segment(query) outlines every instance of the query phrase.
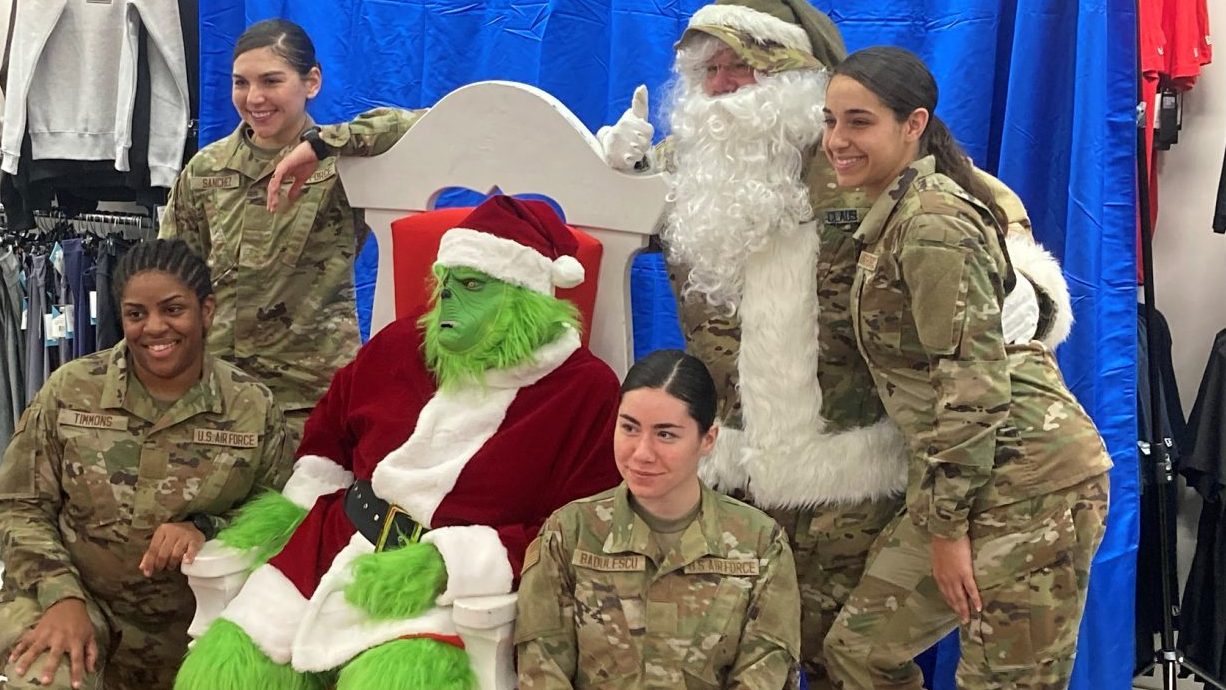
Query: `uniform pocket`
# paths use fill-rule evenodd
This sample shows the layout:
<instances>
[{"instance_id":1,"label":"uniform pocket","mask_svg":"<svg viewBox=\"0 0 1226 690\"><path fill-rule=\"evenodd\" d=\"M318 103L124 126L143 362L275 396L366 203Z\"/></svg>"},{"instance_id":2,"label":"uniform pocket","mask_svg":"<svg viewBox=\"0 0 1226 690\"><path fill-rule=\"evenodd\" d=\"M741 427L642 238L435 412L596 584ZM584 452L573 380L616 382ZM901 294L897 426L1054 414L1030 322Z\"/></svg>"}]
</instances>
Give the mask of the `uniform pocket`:
<instances>
[{"instance_id":1,"label":"uniform pocket","mask_svg":"<svg viewBox=\"0 0 1226 690\"><path fill-rule=\"evenodd\" d=\"M698 624L690 636L690 644L682 665L686 676L687 688L696 689L723 687L725 674L735 660L740 640L741 628L746 619L745 614L753 581L746 578L723 576L716 587L697 587L696 594L702 592L698 603L702 613L697 615Z\"/></svg>"},{"instance_id":2,"label":"uniform pocket","mask_svg":"<svg viewBox=\"0 0 1226 690\"><path fill-rule=\"evenodd\" d=\"M645 616L641 595L642 572L624 573L575 568L575 629L578 652L578 667L592 688L627 688L626 681L639 675L642 663L638 640L645 632Z\"/></svg>"},{"instance_id":3,"label":"uniform pocket","mask_svg":"<svg viewBox=\"0 0 1226 690\"><path fill-rule=\"evenodd\" d=\"M206 470L195 500L194 512L218 513L223 512L249 494L254 482L254 469L247 457L230 449L219 449L212 456L202 461L202 469Z\"/></svg>"},{"instance_id":4,"label":"uniform pocket","mask_svg":"<svg viewBox=\"0 0 1226 690\"><path fill-rule=\"evenodd\" d=\"M307 243L319 222L318 215L321 207L325 207L325 201L330 198L336 182L335 157L321 161L315 173L310 176L303 187L301 196L292 206L293 220L281 221L289 223L287 227L278 229L285 234L277 239L281 247L280 262L291 267L297 266Z\"/></svg>"},{"instance_id":5,"label":"uniform pocket","mask_svg":"<svg viewBox=\"0 0 1226 690\"><path fill-rule=\"evenodd\" d=\"M1026 502L994 509L975 518L975 525L989 525L993 536L982 535L978 544L972 527L975 576L981 588L983 610L968 626L968 643L963 653L979 658L986 668L1002 672L1026 670L1045 660L1061 657L1072 652L1077 633L1078 587L1075 565L1076 533L1072 513L1061 495L1046 495Z\"/></svg>"},{"instance_id":6,"label":"uniform pocket","mask_svg":"<svg viewBox=\"0 0 1226 690\"><path fill-rule=\"evenodd\" d=\"M1023 574L1010 582L983 593L983 611L971 625L973 642L979 642L986 667L996 671L1018 671L1033 668L1039 663L1071 654L1075 646L1077 630L1077 579L1071 555L1067 554L1061 560Z\"/></svg>"},{"instance_id":7,"label":"uniform pocket","mask_svg":"<svg viewBox=\"0 0 1226 690\"><path fill-rule=\"evenodd\" d=\"M909 310L914 321L918 338L926 351L931 354L941 355L953 353L960 342L966 317L967 287L965 276L966 250L942 244L920 244L905 248L901 258L903 277L911 296Z\"/></svg>"},{"instance_id":8,"label":"uniform pocket","mask_svg":"<svg viewBox=\"0 0 1226 690\"><path fill-rule=\"evenodd\" d=\"M136 467L119 462L119 458L139 457L140 447L129 433L88 428L60 427L65 447L60 482L66 497L62 509L70 521L92 533L112 525L119 520L123 512L131 512L138 476Z\"/></svg>"}]
</instances>

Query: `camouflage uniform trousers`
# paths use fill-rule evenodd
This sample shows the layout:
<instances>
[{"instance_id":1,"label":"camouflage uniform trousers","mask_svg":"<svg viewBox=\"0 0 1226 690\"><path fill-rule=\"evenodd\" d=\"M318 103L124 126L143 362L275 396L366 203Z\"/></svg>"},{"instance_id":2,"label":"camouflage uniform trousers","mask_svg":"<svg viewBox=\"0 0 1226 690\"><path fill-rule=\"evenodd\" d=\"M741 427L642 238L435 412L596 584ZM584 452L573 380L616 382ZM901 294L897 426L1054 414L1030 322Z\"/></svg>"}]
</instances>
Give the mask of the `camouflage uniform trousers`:
<instances>
[{"instance_id":1,"label":"camouflage uniform trousers","mask_svg":"<svg viewBox=\"0 0 1226 690\"><path fill-rule=\"evenodd\" d=\"M190 623L193 606L185 606L176 614L152 624L119 618L91 598L86 600L87 611L94 628L94 634L99 653L95 673L86 673L80 690L170 690L188 643L187 627ZM41 656L27 669L24 677L19 677L8 659L9 652L23 634L35 626L41 617L42 610L36 599L26 594L10 593L0 598L0 653L4 653L2 674L8 682L0 681L0 690L25 690L29 688L53 688L57 690L72 690L68 656L63 657L50 684L45 686L39 682L46 656Z\"/></svg>"},{"instance_id":2,"label":"camouflage uniform trousers","mask_svg":"<svg viewBox=\"0 0 1226 690\"><path fill-rule=\"evenodd\" d=\"M892 498L869 500L849 505L812 508L765 510L787 531L795 560L801 600L801 664L811 690L827 690L834 687L825 670L824 640L844 603L861 579L871 544L902 508L903 496Z\"/></svg>"},{"instance_id":3,"label":"camouflage uniform trousers","mask_svg":"<svg viewBox=\"0 0 1226 690\"><path fill-rule=\"evenodd\" d=\"M1075 655L1078 630L1085 604L1092 558L1103 536L1108 503L1108 477L1104 473L1064 490L990 509L971 518L974 570L984 609L960 628L962 654L957 671L957 687L979 690L1062 690L1068 685ZM898 516L873 546L865 576L849 598L826 641L827 666L836 687L847 690L922 689L922 675L912 659L959 625L955 615L943 599L932 575L929 542L906 514Z\"/></svg>"}]
</instances>

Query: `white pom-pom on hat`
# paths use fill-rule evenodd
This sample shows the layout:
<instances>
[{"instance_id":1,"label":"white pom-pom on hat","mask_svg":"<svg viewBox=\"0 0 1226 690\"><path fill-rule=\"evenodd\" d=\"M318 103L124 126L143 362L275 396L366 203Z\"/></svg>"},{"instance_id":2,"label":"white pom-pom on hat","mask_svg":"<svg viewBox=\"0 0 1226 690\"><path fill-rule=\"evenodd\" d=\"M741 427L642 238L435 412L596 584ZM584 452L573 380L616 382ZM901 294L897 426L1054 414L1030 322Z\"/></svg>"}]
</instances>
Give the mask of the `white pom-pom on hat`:
<instances>
[{"instance_id":1,"label":"white pom-pom on hat","mask_svg":"<svg viewBox=\"0 0 1226 690\"><path fill-rule=\"evenodd\" d=\"M572 288L582 283L585 276L585 269L576 258L569 256L562 256L552 262L552 284L557 287L564 288Z\"/></svg>"}]
</instances>

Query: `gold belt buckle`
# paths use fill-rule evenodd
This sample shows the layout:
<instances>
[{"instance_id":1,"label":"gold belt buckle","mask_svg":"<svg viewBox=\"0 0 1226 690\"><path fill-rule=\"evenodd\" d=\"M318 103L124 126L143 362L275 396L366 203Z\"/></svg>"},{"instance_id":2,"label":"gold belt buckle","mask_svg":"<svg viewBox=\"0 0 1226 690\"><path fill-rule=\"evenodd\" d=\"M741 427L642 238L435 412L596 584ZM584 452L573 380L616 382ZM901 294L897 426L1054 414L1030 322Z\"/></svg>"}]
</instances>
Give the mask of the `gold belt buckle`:
<instances>
[{"instance_id":1,"label":"gold belt buckle","mask_svg":"<svg viewBox=\"0 0 1226 690\"><path fill-rule=\"evenodd\" d=\"M389 508L384 520L378 539L375 545L375 551L380 552L384 551L397 515L402 514L408 516L414 526L412 532L407 535L402 533L396 535L397 546L420 542L421 537L425 530L420 523L412 519L407 512L396 505L389 503Z\"/></svg>"}]
</instances>

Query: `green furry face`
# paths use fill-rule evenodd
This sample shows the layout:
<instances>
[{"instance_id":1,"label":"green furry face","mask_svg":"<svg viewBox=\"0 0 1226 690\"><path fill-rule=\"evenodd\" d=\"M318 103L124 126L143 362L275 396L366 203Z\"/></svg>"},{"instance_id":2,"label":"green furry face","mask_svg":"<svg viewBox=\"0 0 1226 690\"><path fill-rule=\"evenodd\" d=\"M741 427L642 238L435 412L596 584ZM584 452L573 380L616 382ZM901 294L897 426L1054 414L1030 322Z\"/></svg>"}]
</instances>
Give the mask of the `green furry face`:
<instances>
[{"instance_id":1,"label":"green furry face","mask_svg":"<svg viewBox=\"0 0 1226 690\"><path fill-rule=\"evenodd\" d=\"M530 360L536 351L559 336L566 327L579 328L578 312L571 303L493 278L472 268L435 268L435 284L431 310L418 321L424 332L426 365L434 372L442 389L468 384L481 384L487 371L512 367ZM462 328L456 328L461 320L466 320Z\"/></svg>"},{"instance_id":2,"label":"green furry face","mask_svg":"<svg viewBox=\"0 0 1226 690\"><path fill-rule=\"evenodd\" d=\"M492 345L487 343L499 312L510 300L511 285L494 279L484 273L468 268L458 267L447 272L440 281L442 288L438 296L439 324L438 343L441 348L453 354L462 355Z\"/></svg>"}]
</instances>

